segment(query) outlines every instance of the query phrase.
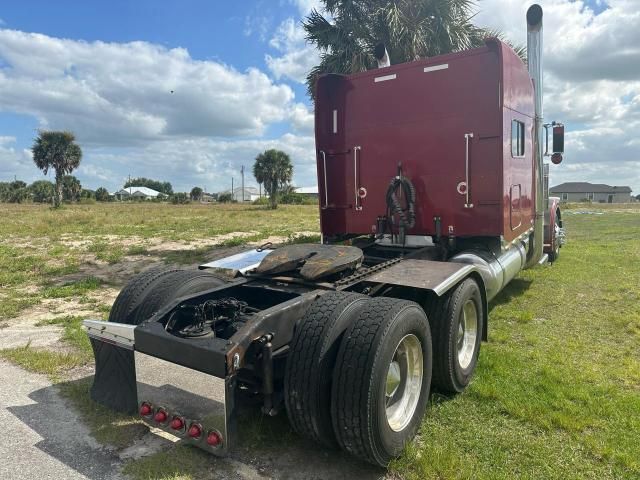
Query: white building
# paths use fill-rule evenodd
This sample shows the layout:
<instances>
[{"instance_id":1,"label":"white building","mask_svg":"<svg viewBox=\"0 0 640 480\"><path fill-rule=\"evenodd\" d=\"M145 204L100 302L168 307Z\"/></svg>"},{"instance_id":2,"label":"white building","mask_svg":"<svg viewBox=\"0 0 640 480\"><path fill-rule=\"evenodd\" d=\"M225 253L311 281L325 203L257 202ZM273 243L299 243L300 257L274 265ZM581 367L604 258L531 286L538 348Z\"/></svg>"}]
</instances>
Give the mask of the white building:
<instances>
[{"instance_id":1,"label":"white building","mask_svg":"<svg viewBox=\"0 0 640 480\"><path fill-rule=\"evenodd\" d=\"M139 199L143 199L147 200L149 199L166 197L166 194L157 191L147 187L137 186L132 186L121 189L113 194L117 200L125 200L130 198Z\"/></svg>"},{"instance_id":2,"label":"white building","mask_svg":"<svg viewBox=\"0 0 640 480\"><path fill-rule=\"evenodd\" d=\"M243 187L238 187L233 189L233 195L235 202L251 202L260 198L260 196L265 197L269 197L263 191L261 196L258 187L245 187L243 192ZM220 195L225 194L229 194L231 190L227 190L218 194Z\"/></svg>"}]
</instances>

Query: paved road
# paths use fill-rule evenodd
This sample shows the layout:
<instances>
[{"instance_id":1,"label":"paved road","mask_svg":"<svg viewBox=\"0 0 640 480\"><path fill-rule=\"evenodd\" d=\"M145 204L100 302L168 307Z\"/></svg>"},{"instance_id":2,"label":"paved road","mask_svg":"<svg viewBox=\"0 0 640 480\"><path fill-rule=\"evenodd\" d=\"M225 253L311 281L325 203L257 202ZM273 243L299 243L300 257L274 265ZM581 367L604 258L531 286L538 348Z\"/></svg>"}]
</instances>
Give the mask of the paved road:
<instances>
[{"instance_id":1,"label":"paved road","mask_svg":"<svg viewBox=\"0 0 640 480\"><path fill-rule=\"evenodd\" d=\"M0 360L0 423L2 430L0 441L0 478L16 480L23 479L78 479L113 480L122 478L119 473L120 461L116 455L102 447L90 436L88 430L68 408L55 387L42 375L30 373Z\"/></svg>"}]
</instances>

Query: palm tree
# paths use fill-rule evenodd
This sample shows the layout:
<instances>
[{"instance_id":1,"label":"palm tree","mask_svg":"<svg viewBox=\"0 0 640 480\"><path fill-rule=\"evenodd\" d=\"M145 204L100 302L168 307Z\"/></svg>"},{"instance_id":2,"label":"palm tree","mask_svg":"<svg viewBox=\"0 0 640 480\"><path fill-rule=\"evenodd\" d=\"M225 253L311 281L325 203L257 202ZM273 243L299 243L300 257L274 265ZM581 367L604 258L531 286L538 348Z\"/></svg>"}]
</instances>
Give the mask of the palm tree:
<instances>
[{"instance_id":1,"label":"palm tree","mask_svg":"<svg viewBox=\"0 0 640 480\"><path fill-rule=\"evenodd\" d=\"M377 63L373 53L376 45L382 43L386 46L390 59L395 63L401 63L481 46L487 37L501 37L500 32L481 29L471 23L474 1L467 0L323 0L325 12L333 18L333 23L316 10L312 11L303 23L307 41L317 46L320 51L320 64L314 67L307 76L307 86L309 94L313 98L315 83L318 76L325 73L335 73L348 74L375 68ZM516 51L523 59L524 49L517 46Z\"/></svg>"},{"instance_id":2,"label":"palm tree","mask_svg":"<svg viewBox=\"0 0 640 480\"><path fill-rule=\"evenodd\" d=\"M258 183L264 184L265 190L269 195L270 205L272 209L276 209L279 195L283 188L291 182L293 172L293 168L290 158L286 153L279 150L271 149L257 155L253 168L253 174Z\"/></svg>"},{"instance_id":3,"label":"palm tree","mask_svg":"<svg viewBox=\"0 0 640 480\"><path fill-rule=\"evenodd\" d=\"M38 136L34 142L32 149L34 164L46 174L47 174L50 168L55 170L55 184L54 207L59 207L62 201L63 193L63 177L69 174L79 166L82 156L82 150L75 142L75 137L73 133L66 131L40 131Z\"/></svg>"}]
</instances>

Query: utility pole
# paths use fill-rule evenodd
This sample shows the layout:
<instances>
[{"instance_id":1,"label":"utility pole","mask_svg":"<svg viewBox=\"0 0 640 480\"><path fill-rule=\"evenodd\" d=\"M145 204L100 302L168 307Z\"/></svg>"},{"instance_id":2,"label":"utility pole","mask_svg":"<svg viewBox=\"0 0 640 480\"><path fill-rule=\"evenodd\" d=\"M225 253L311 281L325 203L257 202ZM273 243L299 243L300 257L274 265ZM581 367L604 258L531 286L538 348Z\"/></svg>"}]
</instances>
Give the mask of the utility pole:
<instances>
[{"instance_id":1,"label":"utility pole","mask_svg":"<svg viewBox=\"0 0 640 480\"><path fill-rule=\"evenodd\" d=\"M235 200L234 189L234 179L232 176L231 189L232 201Z\"/></svg>"},{"instance_id":2,"label":"utility pole","mask_svg":"<svg viewBox=\"0 0 640 480\"><path fill-rule=\"evenodd\" d=\"M245 199L244 194L245 194L244 185L244 166L242 166L241 169L241 175L242 181L241 179L242 196L242 200L244 203Z\"/></svg>"}]
</instances>

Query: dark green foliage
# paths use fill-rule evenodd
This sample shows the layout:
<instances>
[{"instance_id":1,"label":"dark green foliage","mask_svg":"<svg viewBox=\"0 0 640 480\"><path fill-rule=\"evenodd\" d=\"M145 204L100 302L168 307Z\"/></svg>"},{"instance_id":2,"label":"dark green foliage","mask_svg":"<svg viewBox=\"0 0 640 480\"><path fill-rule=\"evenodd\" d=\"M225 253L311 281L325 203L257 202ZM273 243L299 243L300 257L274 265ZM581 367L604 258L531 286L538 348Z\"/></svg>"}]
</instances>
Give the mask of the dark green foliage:
<instances>
[{"instance_id":1,"label":"dark green foliage","mask_svg":"<svg viewBox=\"0 0 640 480\"><path fill-rule=\"evenodd\" d=\"M190 193L190 196L191 200L196 201L200 201L202 198L203 192L202 188L195 186L197 187L193 187Z\"/></svg>"},{"instance_id":2,"label":"dark green foliage","mask_svg":"<svg viewBox=\"0 0 640 480\"><path fill-rule=\"evenodd\" d=\"M318 196L311 196L293 192L291 193L287 193L281 196L280 201L283 204L306 205L312 205L318 203Z\"/></svg>"},{"instance_id":3,"label":"dark green foliage","mask_svg":"<svg viewBox=\"0 0 640 480\"><path fill-rule=\"evenodd\" d=\"M277 208L278 199L284 189L291 181L293 172L293 168L290 157L284 152L274 149L270 149L258 155L253 168L253 173L258 183L263 184L267 193L269 194L269 199L272 210Z\"/></svg>"},{"instance_id":4,"label":"dark green foliage","mask_svg":"<svg viewBox=\"0 0 640 480\"><path fill-rule=\"evenodd\" d=\"M221 203L230 203L234 202L234 199L232 193L228 192L226 193L222 193L218 195L218 202Z\"/></svg>"},{"instance_id":5,"label":"dark green foliage","mask_svg":"<svg viewBox=\"0 0 640 480\"><path fill-rule=\"evenodd\" d=\"M392 64L401 63L482 46L487 37L501 36L500 32L479 28L472 24L474 2L470 0L355 0L351 1L323 0L325 10L332 21L314 9L304 21L307 41L319 47L321 62L308 73L307 80L308 91L312 98L317 77L325 73L353 73L375 68L377 63L372 51L380 41L386 45ZM517 53L523 56L523 48L516 48Z\"/></svg>"},{"instance_id":6,"label":"dark green foliage","mask_svg":"<svg viewBox=\"0 0 640 480\"><path fill-rule=\"evenodd\" d=\"M55 170L56 185L54 199L54 206L59 207L63 197L63 177L69 174L79 166L82 156L82 150L75 142L75 137L73 133L66 131L43 131L39 132L38 136L35 140L32 149L34 164L46 174L47 174L50 168Z\"/></svg>"},{"instance_id":7,"label":"dark green foliage","mask_svg":"<svg viewBox=\"0 0 640 480\"><path fill-rule=\"evenodd\" d=\"M40 203L51 203L55 194L55 187L53 183L49 181L45 180L39 180L32 183L29 187L32 197L32 201Z\"/></svg>"},{"instance_id":8,"label":"dark green foliage","mask_svg":"<svg viewBox=\"0 0 640 480\"><path fill-rule=\"evenodd\" d=\"M0 201L10 203L22 203L28 199L30 195L29 189L27 187L25 182L17 180L10 182L0 182Z\"/></svg>"},{"instance_id":9,"label":"dark green foliage","mask_svg":"<svg viewBox=\"0 0 640 480\"><path fill-rule=\"evenodd\" d=\"M95 192L95 197L97 201L109 201L109 193L106 188L102 187L99 187Z\"/></svg>"},{"instance_id":10,"label":"dark green foliage","mask_svg":"<svg viewBox=\"0 0 640 480\"><path fill-rule=\"evenodd\" d=\"M179 193L174 193L171 197L171 203L176 204L186 204L190 202L189 196L186 193L182 192L177 192Z\"/></svg>"},{"instance_id":11,"label":"dark green foliage","mask_svg":"<svg viewBox=\"0 0 640 480\"><path fill-rule=\"evenodd\" d=\"M134 187L139 187L141 186L149 188L168 195L173 195L173 190L172 186L170 182L163 182L143 177L138 178L133 178L125 183L124 187L125 189L131 186Z\"/></svg>"},{"instance_id":12,"label":"dark green foliage","mask_svg":"<svg viewBox=\"0 0 640 480\"><path fill-rule=\"evenodd\" d=\"M90 189L85 189L83 188L80 193L80 198L85 199L94 199L96 198L95 191Z\"/></svg>"},{"instance_id":13,"label":"dark green foliage","mask_svg":"<svg viewBox=\"0 0 640 480\"><path fill-rule=\"evenodd\" d=\"M81 198L82 188L80 181L74 176L70 175L66 175L62 178L63 200L70 202L77 201Z\"/></svg>"}]
</instances>

